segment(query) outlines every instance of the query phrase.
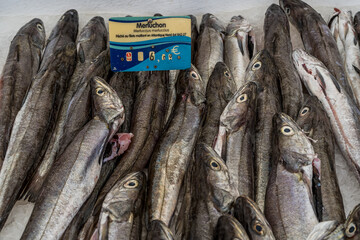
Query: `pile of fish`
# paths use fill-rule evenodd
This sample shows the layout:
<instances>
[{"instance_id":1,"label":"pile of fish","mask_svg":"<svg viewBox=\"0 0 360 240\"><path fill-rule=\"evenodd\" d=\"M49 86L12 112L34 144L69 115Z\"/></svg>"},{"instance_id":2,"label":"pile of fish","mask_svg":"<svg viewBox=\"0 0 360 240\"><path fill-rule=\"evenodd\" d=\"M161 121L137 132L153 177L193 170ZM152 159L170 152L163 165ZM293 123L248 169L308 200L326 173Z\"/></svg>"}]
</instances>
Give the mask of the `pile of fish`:
<instances>
[{"instance_id":1,"label":"pile of fish","mask_svg":"<svg viewBox=\"0 0 360 240\"><path fill-rule=\"evenodd\" d=\"M346 217L335 169L335 150L336 144L359 182L352 183L359 187L360 179L360 12L353 18L350 11L336 9L328 24L312 7L299 0L281 0L279 5L273 4L266 10L264 24L264 49L258 51L253 26L241 16L234 16L226 26L212 14L204 14L198 33L196 19L191 15L192 31L192 67L186 70L116 73L111 72L107 31L103 17L93 17L78 34L78 14L75 9L64 13L46 41L44 25L40 19L33 19L22 27L11 42L8 57L0 79L0 227L1 230L17 200L24 199L36 203L21 240L80 239L286 239L300 240L341 239L360 239L360 203ZM293 49L290 38L289 20L300 33L305 49Z\"/></svg>"}]
</instances>

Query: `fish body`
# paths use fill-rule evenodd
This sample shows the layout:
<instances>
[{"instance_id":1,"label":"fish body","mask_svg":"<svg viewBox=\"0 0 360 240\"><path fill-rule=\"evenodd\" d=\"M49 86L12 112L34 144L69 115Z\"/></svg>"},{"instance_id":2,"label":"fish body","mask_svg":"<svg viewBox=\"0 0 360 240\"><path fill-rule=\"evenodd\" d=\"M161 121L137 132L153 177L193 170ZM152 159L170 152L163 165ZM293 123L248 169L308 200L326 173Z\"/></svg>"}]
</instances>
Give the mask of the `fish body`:
<instances>
[{"instance_id":1,"label":"fish body","mask_svg":"<svg viewBox=\"0 0 360 240\"><path fill-rule=\"evenodd\" d=\"M9 142L12 128L16 116L21 107L26 95L27 90L31 85L33 78L36 74L40 65L41 55L45 42L45 30L43 22L39 18L34 18L23 26L17 33L10 44L8 55L0 77L0 169L3 162Z\"/></svg>"},{"instance_id":2,"label":"fish body","mask_svg":"<svg viewBox=\"0 0 360 240\"><path fill-rule=\"evenodd\" d=\"M197 20L195 16L193 15L189 15L189 16L191 19L191 62L194 63L197 50L197 40L199 33L197 27Z\"/></svg>"},{"instance_id":3,"label":"fish body","mask_svg":"<svg viewBox=\"0 0 360 240\"><path fill-rule=\"evenodd\" d=\"M360 150L360 133L359 110L353 101L338 83L335 78L319 60L303 51L303 50L298 49L293 52L293 57L295 65L304 84L310 93L318 98L318 99L322 104L330 120L331 126L337 143L343 155L359 180L360 180Z\"/></svg>"},{"instance_id":4,"label":"fish body","mask_svg":"<svg viewBox=\"0 0 360 240\"><path fill-rule=\"evenodd\" d=\"M171 240L175 239L172 232L171 231L164 223L159 220L153 220L150 225L150 228L148 234L146 238L148 240Z\"/></svg>"},{"instance_id":5,"label":"fish body","mask_svg":"<svg viewBox=\"0 0 360 240\"><path fill-rule=\"evenodd\" d=\"M231 72L234 78L236 85L237 89L238 89L245 84L245 72L248 65L252 57L256 52L255 36L253 32L253 29L249 22L241 16L233 16L231 20L226 29L226 35L224 41L224 60Z\"/></svg>"},{"instance_id":6,"label":"fish body","mask_svg":"<svg viewBox=\"0 0 360 240\"><path fill-rule=\"evenodd\" d=\"M297 72L293 64L292 55L292 42L291 44L289 25L285 12L277 4L272 4L267 10L265 14L264 29L265 36L264 47L274 59L274 62L278 70L280 77L280 84L282 100L282 111L294 119L295 119L302 105L303 99L301 81Z\"/></svg>"},{"instance_id":7,"label":"fish body","mask_svg":"<svg viewBox=\"0 0 360 240\"><path fill-rule=\"evenodd\" d=\"M360 12L357 12L354 16L354 26L357 36L358 41L360 41Z\"/></svg>"}]
</instances>

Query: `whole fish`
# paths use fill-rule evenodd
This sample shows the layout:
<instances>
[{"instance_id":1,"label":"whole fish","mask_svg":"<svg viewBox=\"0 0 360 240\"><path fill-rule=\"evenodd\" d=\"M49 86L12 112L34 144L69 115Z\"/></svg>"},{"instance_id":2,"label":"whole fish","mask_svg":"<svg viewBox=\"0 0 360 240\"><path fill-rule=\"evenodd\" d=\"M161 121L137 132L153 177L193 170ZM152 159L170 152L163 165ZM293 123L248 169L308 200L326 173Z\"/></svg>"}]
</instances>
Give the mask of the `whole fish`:
<instances>
[{"instance_id":1,"label":"whole fish","mask_svg":"<svg viewBox=\"0 0 360 240\"><path fill-rule=\"evenodd\" d=\"M258 206L253 200L246 196L241 196L236 199L234 206L234 216L242 225L246 230L248 234L252 240L275 240L272 230L270 225L266 219L263 213Z\"/></svg>"},{"instance_id":2,"label":"whole fish","mask_svg":"<svg viewBox=\"0 0 360 240\"><path fill-rule=\"evenodd\" d=\"M53 163L57 156L62 153L74 136L86 122L90 120L90 88L89 83L91 78L95 76L106 77L109 67L105 65L109 63L109 55L105 52L97 58L96 58L102 51L106 49L107 33L106 27L103 18L99 17L93 17L82 30L77 41L77 63L74 73L69 81L66 93L53 131L49 144L44 146L42 150L46 151L41 160L41 164L33 175L27 186L23 191L25 198L28 198L30 202L35 202L39 194L39 192ZM75 97L84 86L84 82L87 87L87 95L83 96L84 100L82 101ZM74 119L78 122L70 121L68 119ZM77 115L75 118L70 116L74 114Z\"/></svg>"},{"instance_id":3,"label":"whole fish","mask_svg":"<svg viewBox=\"0 0 360 240\"><path fill-rule=\"evenodd\" d=\"M252 81L257 82L262 90L258 93L257 100L257 110L255 130L255 198L256 202L262 211L264 210L265 198L266 190L269 179L269 173L273 156L272 140L274 133L272 118L275 114L280 111L281 107L279 88L279 77L273 60L269 53L265 50L262 50L255 55L249 64L246 73L246 81Z\"/></svg>"},{"instance_id":4,"label":"whole fish","mask_svg":"<svg viewBox=\"0 0 360 240\"><path fill-rule=\"evenodd\" d=\"M37 74L29 90L26 98L18 114L15 119L13 129L11 135L9 144L0 174L0 182L2 187L0 191L0 230L7 218L20 192L26 178L31 171L32 167L38 162L39 154L43 145L44 138L52 121L56 116L58 104L61 103L66 84L74 69L75 63L76 49L74 43L70 43L63 48L59 50L53 55L52 60L46 71Z\"/></svg>"},{"instance_id":5,"label":"whole fish","mask_svg":"<svg viewBox=\"0 0 360 240\"><path fill-rule=\"evenodd\" d=\"M133 106L132 123L130 132L134 135L132 142L129 148L121 158L121 163L117 165L109 179L101 190L96 203L93 215L98 215L101 206L105 196L117 181L122 178L131 171L140 171L146 166L150 158L156 143L158 140L165 124L164 121L165 103L167 94L166 89L166 84L168 81L168 71L147 72L140 72L137 78L137 89L135 95L135 101Z\"/></svg>"},{"instance_id":6,"label":"whole fish","mask_svg":"<svg viewBox=\"0 0 360 240\"><path fill-rule=\"evenodd\" d=\"M320 189L321 197L321 207L322 215L317 217L322 221L337 220L338 222L343 223L345 219L344 205L337 179L335 168L335 142L331 127L330 121L320 101L314 96L308 96L303 105L300 111L296 122L301 129L311 138L315 140L312 144L318 159L320 159L321 166L320 170L321 174L321 185Z\"/></svg>"},{"instance_id":7,"label":"whole fish","mask_svg":"<svg viewBox=\"0 0 360 240\"><path fill-rule=\"evenodd\" d=\"M220 154L222 154L228 168L231 182L240 195L246 195L253 199L254 197L254 166L253 162L254 157L253 153L254 143L256 108L257 86L255 82L248 82L238 90L225 108L220 117L220 128L226 128L226 137L222 137L218 136L218 142L226 138L225 146L226 144L225 151Z\"/></svg>"},{"instance_id":8,"label":"whole fish","mask_svg":"<svg viewBox=\"0 0 360 240\"><path fill-rule=\"evenodd\" d=\"M197 40L199 33L198 34L197 24L197 20L195 16L193 15L189 15L189 16L191 19L191 62L193 63L195 62L195 58L197 50Z\"/></svg>"},{"instance_id":9,"label":"whole fish","mask_svg":"<svg viewBox=\"0 0 360 240\"><path fill-rule=\"evenodd\" d=\"M193 185L192 205L190 237L187 239L213 239L218 218L231 210L232 203L237 195L236 190L231 184L227 166L217 153L209 146L203 143L199 143L196 147L195 152L195 166L192 183Z\"/></svg>"},{"instance_id":10,"label":"whole fish","mask_svg":"<svg viewBox=\"0 0 360 240\"><path fill-rule=\"evenodd\" d=\"M175 239L171 231L162 221L158 220L153 220L150 225L149 231L146 239L149 240L173 240Z\"/></svg>"},{"instance_id":11,"label":"whole fish","mask_svg":"<svg viewBox=\"0 0 360 240\"><path fill-rule=\"evenodd\" d=\"M292 239L297 240L306 239L314 227L318 222L313 206L312 197L312 162L315 157L314 150L308 138L290 117L282 113L276 115L276 133L277 137L276 141L280 154L277 163L272 169L266 195L265 215L272 228L274 235L277 239Z\"/></svg>"},{"instance_id":12,"label":"whole fish","mask_svg":"<svg viewBox=\"0 0 360 240\"><path fill-rule=\"evenodd\" d=\"M200 136L199 137L198 142L203 142L210 146L214 145L218 130L220 122L220 116L226 106L233 96L236 91L236 85L229 69L226 64L222 62L218 62L215 66L214 70L211 75L209 79L206 91L206 113Z\"/></svg>"},{"instance_id":13,"label":"whole fish","mask_svg":"<svg viewBox=\"0 0 360 240\"><path fill-rule=\"evenodd\" d=\"M208 82L210 76L217 62L223 61L223 43L224 33L225 29L221 22L213 15L209 13L203 15L202 20L200 27L200 31L197 43L198 50L195 57L195 65L199 72L206 86Z\"/></svg>"},{"instance_id":14,"label":"whole fish","mask_svg":"<svg viewBox=\"0 0 360 240\"><path fill-rule=\"evenodd\" d=\"M23 103L26 93L32 82L33 78L37 73L40 63L41 53L45 43L45 30L43 22L39 18L34 18L23 26L17 33L10 44L8 55L0 77L0 170L3 163L10 138L11 132L15 118Z\"/></svg>"},{"instance_id":15,"label":"whole fish","mask_svg":"<svg viewBox=\"0 0 360 240\"><path fill-rule=\"evenodd\" d=\"M253 29L249 22L241 16L233 16L227 26L226 31L226 35L224 41L224 59L232 74L237 88L238 89L245 84L245 72L248 65L252 57L256 52L255 36L253 32Z\"/></svg>"},{"instance_id":16,"label":"whole fish","mask_svg":"<svg viewBox=\"0 0 360 240\"><path fill-rule=\"evenodd\" d=\"M319 13L314 10L311 6L300 0L279 0L281 6L287 15L290 21L297 29L300 33L306 51L320 60L329 70L348 94L352 97L353 95L347 78L346 77L345 71L337 45L333 36L332 35L330 30L326 23Z\"/></svg>"},{"instance_id":17,"label":"whole fish","mask_svg":"<svg viewBox=\"0 0 360 240\"><path fill-rule=\"evenodd\" d=\"M125 178L118 181L107 195L103 203L98 225L99 233L98 239L101 240L122 239L126 240L131 239L140 239L139 233L141 232L141 224L146 185L146 175L142 172L129 173Z\"/></svg>"},{"instance_id":18,"label":"whole fish","mask_svg":"<svg viewBox=\"0 0 360 240\"><path fill-rule=\"evenodd\" d=\"M289 24L285 12L277 4L272 4L267 10L265 14L264 27L264 47L270 54L273 57L275 65L278 70L280 77L280 84L282 100L282 111L287 114L292 118L295 119L302 105L303 99L301 80L293 64L292 57L292 45L290 35Z\"/></svg>"},{"instance_id":19,"label":"whole fish","mask_svg":"<svg viewBox=\"0 0 360 240\"><path fill-rule=\"evenodd\" d=\"M181 72L177 84L177 98L172 117L157 146L151 158L149 169L149 186L147 202L149 218L149 223L153 220L161 220L168 226L175 209L182 181L191 158L191 154L197 138L203 114L205 97L205 85L201 77L196 68L193 66L189 69Z\"/></svg>"},{"instance_id":20,"label":"whole fish","mask_svg":"<svg viewBox=\"0 0 360 240\"><path fill-rule=\"evenodd\" d=\"M307 240L335 240L342 240L346 239L345 236L344 230L344 225L335 220L331 220L333 221L326 221L318 223L306 239Z\"/></svg>"},{"instance_id":21,"label":"whole fish","mask_svg":"<svg viewBox=\"0 0 360 240\"><path fill-rule=\"evenodd\" d=\"M77 11L74 9L72 9L67 11L62 15L53 29L51 33L46 42L46 46L42 55L40 68L39 71L46 69L51 60L52 56L56 51L60 49L66 45L71 42L75 42L78 32L79 19Z\"/></svg>"},{"instance_id":22,"label":"whole fish","mask_svg":"<svg viewBox=\"0 0 360 240\"><path fill-rule=\"evenodd\" d=\"M355 103L360 107L360 50L359 41L357 38L355 30L352 21L352 16L351 12L346 10L342 11L336 8L332 19L329 24L333 24L338 23L333 27L334 31L333 33L336 40L340 40L343 45L344 53L342 57L346 75L354 96Z\"/></svg>"},{"instance_id":23,"label":"whole fish","mask_svg":"<svg viewBox=\"0 0 360 240\"><path fill-rule=\"evenodd\" d=\"M218 221L215 232L214 233L214 240L231 240L235 239L240 240L249 240L249 238L246 232L246 231L243 227L233 216L229 215L222 215L218 220Z\"/></svg>"},{"instance_id":24,"label":"whole fish","mask_svg":"<svg viewBox=\"0 0 360 240\"><path fill-rule=\"evenodd\" d=\"M356 13L354 17L354 28L356 32L358 41L360 41L360 11Z\"/></svg>"},{"instance_id":25,"label":"whole fish","mask_svg":"<svg viewBox=\"0 0 360 240\"><path fill-rule=\"evenodd\" d=\"M346 237L350 239L359 240L360 238L360 204L354 207L354 208L350 213L347 218L344 224L345 232Z\"/></svg>"},{"instance_id":26,"label":"whole fish","mask_svg":"<svg viewBox=\"0 0 360 240\"><path fill-rule=\"evenodd\" d=\"M360 149L360 127L359 110L352 100L338 83L335 78L319 60L303 51L303 50L298 49L293 52L293 57L295 65L304 84L310 93L318 98L322 104L330 120L331 126L337 143L343 155L359 180L360 182L360 151L357 150Z\"/></svg>"},{"instance_id":27,"label":"whole fish","mask_svg":"<svg viewBox=\"0 0 360 240\"><path fill-rule=\"evenodd\" d=\"M63 234L62 239L73 239L77 237L82 229L85 223L90 217L93 211L94 206L100 191L111 174L113 170L118 162L118 160L117 159L104 162L100 174L99 179L96 184L93 191L74 218L71 223ZM110 80L109 84L116 92L121 99L124 107L125 118L124 122L119 129L118 132L123 133L127 133L130 131L131 121L132 106L133 106L135 90L136 86L136 77L134 73L124 72L116 72ZM88 230L83 234L91 234ZM95 227L95 223L90 224L90 226Z\"/></svg>"},{"instance_id":28,"label":"whole fish","mask_svg":"<svg viewBox=\"0 0 360 240\"><path fill-rule=\"evenodd\" d=\"M21 239L59 239L81 206L91 193L99 177L102 164L101 157L104 151L104 147L113 128L111 125L120 126L124 120L124 109L121 101L114 90L101 78L95 77L91 82L94 111L94 116L92 120L88 122L76 136L63 153L55 163L47 179L27 225Z\"/></svg>"}]
</instances>

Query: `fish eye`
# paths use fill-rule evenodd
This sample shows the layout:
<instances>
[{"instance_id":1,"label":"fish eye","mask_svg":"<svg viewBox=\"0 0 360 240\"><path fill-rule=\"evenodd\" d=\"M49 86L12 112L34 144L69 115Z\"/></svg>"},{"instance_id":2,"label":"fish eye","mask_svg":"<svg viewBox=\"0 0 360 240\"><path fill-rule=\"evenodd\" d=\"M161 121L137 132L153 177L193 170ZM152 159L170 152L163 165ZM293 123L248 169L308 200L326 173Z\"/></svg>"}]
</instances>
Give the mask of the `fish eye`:
<instances>
[{"instance_id":1,"label":"fish eye","mask_svg":"<svg viewBox=\"0 0 360 240\"><path fill-rule=\"evenodd\" d=\"M235 100L239 103L247 101L248 97L247 94L243 94L239 96L239 97Z\"/></svg>"},{"instance_id":2,"label":"fish eye","mask_svg":"<svg viewBox=\"0 0 360 240\"><path fill-rule=\"evenodd\" d=\"M42 24L39 23L36 25L38 30L42 32L43 31L43 27Z\"/></svg>"},{"instance_id":3,"label":"fish eye","mask_svg":"<svg viewBox=\"0 0 360 240\"><path fill-rule=\"evenodd\" d=\"M139 184L137 180L132 179L128 181L124 184L124 187L129 189L136 188Z\"/></svg>"},{"instance_id":4,"label":"fish eye","mask_svg":"<svg viewBox=\"0 0 360 240\"><path fill-rule=\"evenodd\" d=\"M282 133L287 136L295 135L294 134L294 133L293 129L289 126L283 126L281 129L281 133Z\"/></svg>"},{"instance_id":5,"label":"fish eye","mask_svg":"<svg viewBox=\"0 0 360 240\"><path fill-rule=\"evenodd\" d=\"M97 95L101 96L104 95L105 92L104 91L102 88L97 88L96 91Z\"/></svg>"},{"instance_id":6,"label":"fish eye","mask_svg":"<svg viewBox=\"0 0 360 240\"><path fill-rule=\"evenodd\" d=\"M230 77L230 75L228 71L225 71L224 74L226 77Z\"/></svg>"},{"instance_id":7,"label":"fish eye","mask_svg":"<svg viewBox=\"0 0 360 240\"><path fill-rule=\"evenodd\" d=\"M258 62L254 63L253 67L252 65L252 70L257 70L261 68L262 64L260 61L256 61Z\"/></svg>"},{"instance_id":8,"label":"fish eye","mask_svg":"<svg viewBox=\"0 0 360 240\"><path fill-rule=\"evenodd\" d=\"M304 107L301 111L300 115L303 116L307 114L308 113L310 109L308 107Z\"/></svg>"},{"instance_id":9,"label":"fish eye","mask_svg":"<svg viewBox=\"0 0 360 240\"><path fill-rule=\"evenodd\" d=\"M285 6L285 11L288 16L290 13L290 8L286 7Z\"/></svg>"},{"instance_id":10,"label":"fish eye","mask_svg":"<svg viewBox=\"0 0 360 240\"><path fill-rule=\"evenodd\" d=\"M199 78L198 74L194 71L191 71L190 74L194 79L198 79Z\"/></svg>"},{"instance_id":11,"label":"fish eye","mask_svg":"<svg viewBox=\"0 0 360 240\"><path fill-rule=\"evenodd\" d=\"M264 234L263 227L261 223L257 222L256 221L254 225L253 223L253 229L257 234L262 235Z\"/></svg>"},{"instance_id":12,"label":"fish eye","mask_svg":"<svg viewBox=\"0 0 360 240\"><path fill-rule=\"evenodd\" d=\"M220 166L216 161L212 160L211 162L210 160L210 165L211 169L216 170L214 171L219 171L221 169Z\"/></svg>"},{"instance_id":13,"label":"fish eye","mask_svg":"<svg viewBox=\"0 0 360 240\"><path fill-rule=\"evenodd\" d=\"M346 236L350 238L354 236L356 232L356 225L354 223L350 223L345 232Z\"/></svg>"},{"instance_id":14,"label":"fish eye","mask_svg":"<svg viewBox=\"0 0 360 240\"><path fill-rule=\"evenodd\" d=\"M92 60L91 63L96 63L98 60L98 58L96 58Z\"/></svg>"}]
</instances>

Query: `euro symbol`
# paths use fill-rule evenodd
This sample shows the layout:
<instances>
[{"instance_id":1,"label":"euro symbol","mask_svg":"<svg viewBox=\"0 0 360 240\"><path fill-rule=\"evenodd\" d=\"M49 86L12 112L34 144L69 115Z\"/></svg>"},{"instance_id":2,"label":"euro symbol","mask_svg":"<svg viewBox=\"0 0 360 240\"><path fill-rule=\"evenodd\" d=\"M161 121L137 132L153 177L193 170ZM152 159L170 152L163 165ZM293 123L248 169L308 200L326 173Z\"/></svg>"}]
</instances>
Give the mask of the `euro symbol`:
<instances>
[{"instance_id":1,"label":"euro symbol","mask_svg":"<svg viewBox=\"0 0 360 240\"><path fill-rule=\"evenodd\" d=\"M180 46L177 45L173 47L171 51L173 53L176 55L179 55L181 53L179 52L178 51L178 47Z\"/></svg>"}]
</instances>

